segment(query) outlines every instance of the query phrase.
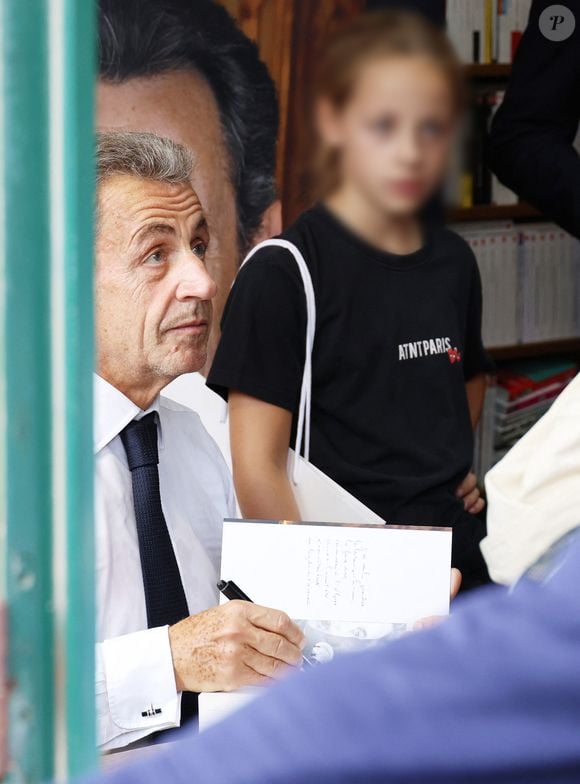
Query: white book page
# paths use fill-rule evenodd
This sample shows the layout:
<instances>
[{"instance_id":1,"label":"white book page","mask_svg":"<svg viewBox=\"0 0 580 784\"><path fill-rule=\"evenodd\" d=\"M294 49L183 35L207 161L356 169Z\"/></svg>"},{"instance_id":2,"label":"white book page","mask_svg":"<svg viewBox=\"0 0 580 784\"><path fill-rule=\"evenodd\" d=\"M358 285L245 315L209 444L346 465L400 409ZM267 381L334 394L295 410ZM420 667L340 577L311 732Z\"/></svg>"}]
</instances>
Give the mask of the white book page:
<instances>
[{"instance_id":1,"label":"white book page","mask_svg":"<svg viewBox=\"0 0 580 784\"><path fill-rule=\"evenodd\" d=\"M291 618L305 621L334 622L351 624L411 625L420 618L432 615L446 615L449 610L451 529L336 525L299 523L295 524L247 521L224 521L221 574L223 580L232 580L256 603L284 610Z\"/></svg>"}]
</instances>

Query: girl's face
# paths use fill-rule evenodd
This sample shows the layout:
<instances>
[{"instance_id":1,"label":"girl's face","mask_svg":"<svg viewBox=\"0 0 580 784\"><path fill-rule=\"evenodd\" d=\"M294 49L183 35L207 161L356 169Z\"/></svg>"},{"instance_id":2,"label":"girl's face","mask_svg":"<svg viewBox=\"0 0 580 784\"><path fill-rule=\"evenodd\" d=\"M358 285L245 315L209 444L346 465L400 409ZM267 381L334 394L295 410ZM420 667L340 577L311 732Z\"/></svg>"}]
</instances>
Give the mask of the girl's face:
<instances>
[{"instance_id":1,"label":"girl's face","mask_svg":"<svg viewBox=\"0 0 580 784\"><path fill-rule=\"evenodd\" d=\"M325 143L339 148L341 181L353 186L378 207L392 214L407 215L416 211L435 190L443 178L455 129L456 120L452 90L444 73L427 58L416 56L374 59L362 67L351 95L343 109L335 110L324 104L320 106L320 131Z\"/></svg>"}]
</instances>

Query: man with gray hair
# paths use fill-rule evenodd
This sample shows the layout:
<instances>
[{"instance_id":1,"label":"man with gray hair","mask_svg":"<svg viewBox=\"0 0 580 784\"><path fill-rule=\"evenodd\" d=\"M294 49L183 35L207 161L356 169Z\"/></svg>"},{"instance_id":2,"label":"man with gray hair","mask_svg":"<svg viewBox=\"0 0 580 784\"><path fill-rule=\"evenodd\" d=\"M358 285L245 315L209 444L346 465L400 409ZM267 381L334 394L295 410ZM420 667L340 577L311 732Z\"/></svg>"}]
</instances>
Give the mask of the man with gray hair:
<instances>
[{"instance_id":1,"label":"man with gray hair","mask_svg":"<svg viewBox=\"0 0 580 784\"><path fill-rule=\"evenodd\" d=\"M159 395L162 389L181 374L198 370L205 363L216 285L205 268L204 257L210 239L202 207L191 185L192 158L184 147L150 133L101 133L97 146L97 218L95 287L97 362L95 385L95 475L97 604L96 696L99 746L105 751L129 745L159 731L175 727L196 714L196 692L232 689L269 680L301 660L302 633L283 613L243 602L233 602L216 607L222 519L235 513L231 479L219 451L194 412Z\"/></svg>"}]
</instances>

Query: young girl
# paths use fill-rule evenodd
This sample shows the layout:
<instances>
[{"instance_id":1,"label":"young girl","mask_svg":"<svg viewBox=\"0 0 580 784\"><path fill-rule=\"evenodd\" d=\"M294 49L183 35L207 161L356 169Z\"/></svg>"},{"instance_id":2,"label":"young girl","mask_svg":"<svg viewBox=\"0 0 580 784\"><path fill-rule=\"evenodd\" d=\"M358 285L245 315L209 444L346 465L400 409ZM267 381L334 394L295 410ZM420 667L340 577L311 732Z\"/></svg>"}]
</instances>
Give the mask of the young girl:
<instances>
[{"instance_id":1,"label":"young girl","mask_svg":"<svg viewBox=\"0 0 580 784\"><path fill-rule=\"evenodd\" d=\"M445 36L420 17L402 11L364 15L331 42L321 68L317 97L317 122L323 163L319 179L323 198L281 235L301 249L313 279L317 312L313 359L310 461L389 523L450 525L454 529L452 564L463 572L465 586L486 580L486 570L477 545L485 533L481 522L467 511L459 486L469 472L473 453L473 428L480 415L488 363L481 341L481 286L475 259L465 241L448 229L431 225L420 217L422 207L441 185L462 103L462 70ZM235 485L242 513L250 518L301 519L285 467L298 404L305 354L306 305L303 285L292 255L282 247L261 248L239 274L224 311L221 342L207 383L228 399Z\"/></svg>"}]
</instances>

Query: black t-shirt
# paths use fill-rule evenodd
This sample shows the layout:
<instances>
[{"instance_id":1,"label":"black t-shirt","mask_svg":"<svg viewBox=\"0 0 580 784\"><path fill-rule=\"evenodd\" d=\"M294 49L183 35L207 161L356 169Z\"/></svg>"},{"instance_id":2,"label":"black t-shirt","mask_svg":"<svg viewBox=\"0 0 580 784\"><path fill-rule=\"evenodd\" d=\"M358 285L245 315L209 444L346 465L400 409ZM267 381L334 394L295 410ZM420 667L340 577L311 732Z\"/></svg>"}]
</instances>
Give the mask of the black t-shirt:
<instances>
[{"instance_id":1,"label":"black t-shirt","mask_svg":"<svg viewBox=\"0 0 580 784\"><path fill-rule=\"evenodd\" d=\"M473 437L464 382L490 367L481 342L481 284L474 255L463 239L445 227L430 228L422 249L404 256L379 251L354 234L320 204L303 214L282 236L301 249L312 276L317 308L316 331L313 355L311 462L390 523L452 524L463 514L463 503L455 497L455 488L471 468L473 454ZM236 390L293 412L297 410L305 353L306 306L303 285L294 258L285 248L269 247L258 251L239 273L224 311L221 340L208 380L209 386L226 398L228 390Z\"/></svg>"}]
</instances>

